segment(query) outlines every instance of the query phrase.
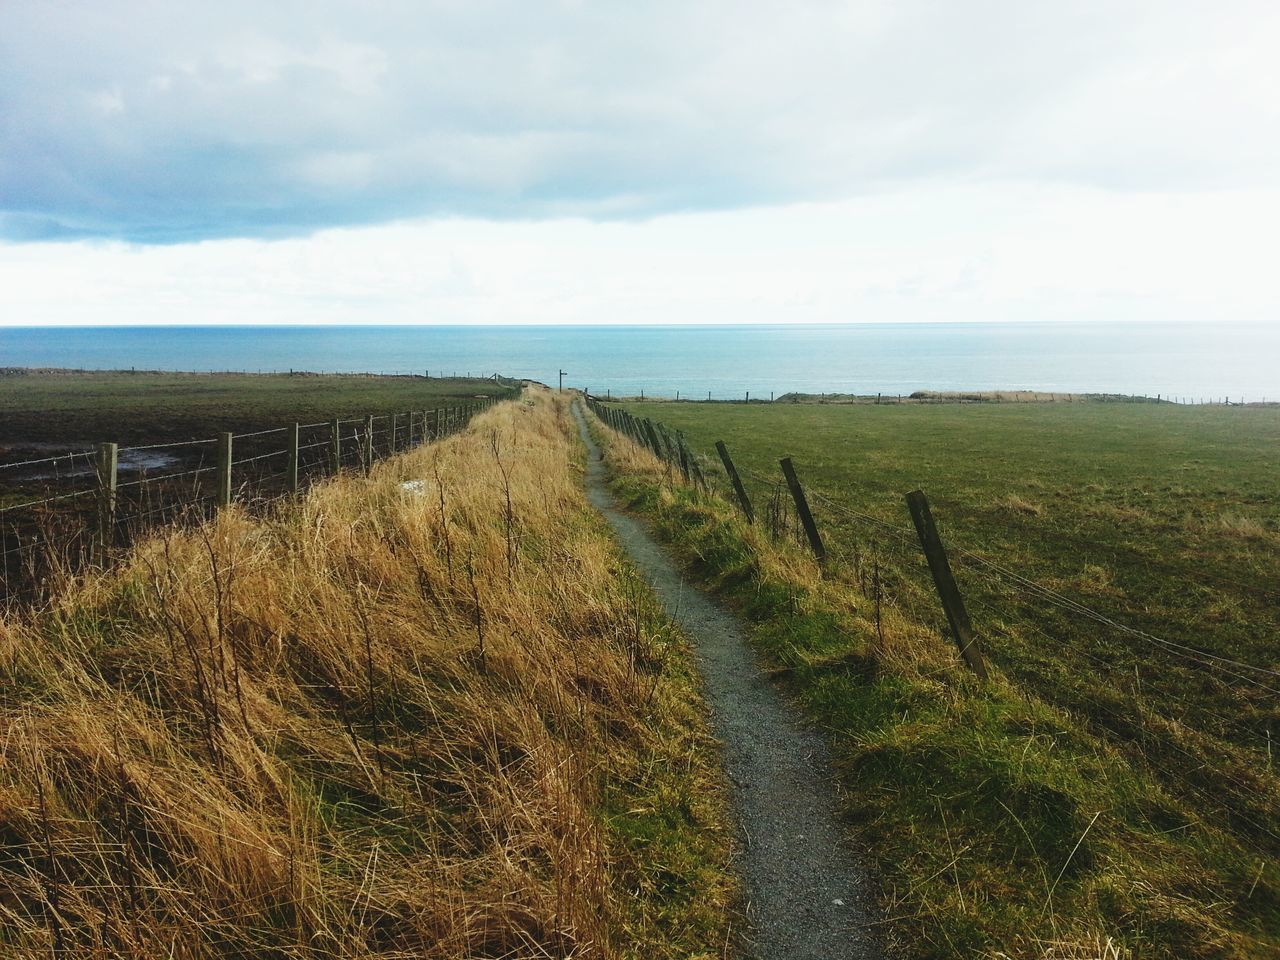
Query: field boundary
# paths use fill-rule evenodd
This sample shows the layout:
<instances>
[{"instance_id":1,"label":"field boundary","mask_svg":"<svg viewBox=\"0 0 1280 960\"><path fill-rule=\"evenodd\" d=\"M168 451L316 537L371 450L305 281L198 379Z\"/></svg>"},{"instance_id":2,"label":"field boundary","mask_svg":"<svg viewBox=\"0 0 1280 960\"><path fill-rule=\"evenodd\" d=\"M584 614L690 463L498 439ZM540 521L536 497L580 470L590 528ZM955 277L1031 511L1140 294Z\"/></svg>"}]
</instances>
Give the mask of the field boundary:
<instances>
[{"instance_id":1,"label":"field boundary","mask_svg":"<svg viewBox=\"0 0 1280 960\"><path fill-rule=\"evenodd\" d=\"M91 450L0 464L0 476L11 470L41 470L52 476L54 483L71 489L0 507L0 603L29 602L49 595L57 582L88 565L109 566L133 540L153 528L169 524L200 522L233 503L255 508L299 492L309 485L353 468L367 474L375 462L460 431L476 416L500 400L489 398L445 403L435 408L288 425L241 433L223 432L212 438L122 446L113 442L100 442ZM197 457L197 465L182 464L173 472L152 474L140 468L138 478L120 482L120 455Z\"/></svg>"}]
</instances>

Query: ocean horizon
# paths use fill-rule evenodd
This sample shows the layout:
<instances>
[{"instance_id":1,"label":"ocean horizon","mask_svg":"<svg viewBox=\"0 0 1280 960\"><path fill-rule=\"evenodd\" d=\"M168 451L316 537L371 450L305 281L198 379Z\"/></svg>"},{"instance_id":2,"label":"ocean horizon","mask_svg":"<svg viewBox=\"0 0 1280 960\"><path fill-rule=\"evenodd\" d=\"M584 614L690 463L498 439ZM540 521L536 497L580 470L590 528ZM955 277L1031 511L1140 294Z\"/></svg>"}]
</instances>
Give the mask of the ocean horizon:
<instances>
[{"instance_id":1,"label":"ocean horizon","mask_svg":"<svg viewBox=\"0 0 1280 960\"><path fill-rule=\"evenodd\" d=\"M1254 402L1280 398L1280 328L1258 323L943 322L939 323L858 323L834 325L454 326L188 326L0 327L0 366L193 371L283 371L501 375L553 383L564 369L566 384L621 395L725 399L803 393L906 394L919 390L975 391L992 390L1138 394L1192 400L1225 398Z\"/></svg>"}]
</instances>

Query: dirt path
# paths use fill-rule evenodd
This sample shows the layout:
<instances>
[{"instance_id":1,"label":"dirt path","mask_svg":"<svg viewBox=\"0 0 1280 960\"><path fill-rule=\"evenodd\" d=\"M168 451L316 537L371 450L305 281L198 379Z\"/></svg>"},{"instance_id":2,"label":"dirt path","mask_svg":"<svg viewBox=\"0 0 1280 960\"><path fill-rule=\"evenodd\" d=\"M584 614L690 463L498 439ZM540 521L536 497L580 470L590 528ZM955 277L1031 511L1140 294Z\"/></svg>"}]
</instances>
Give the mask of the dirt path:
<instances>
[{"instance_id":1,"label":"dirt path","mask_svg":"<svg viewBox=\"0 0 1280 960\"><path fill-rule=\"evenodd\" d=\"M766 960L838 960L884 956L866 929L870 908L866 877L844 837L836 811L837 792L825 746L816 734L804 726L757 666L740 623L686 582L678 567L636 521L618 509L606 485L605 469L576 402L573 410L588 452L587 491L590 502L605 516L637 568L648 579L666 609L695 643L717 737L722 740L741 846L739 869L744 881L753 956Z\"/></svg>"}]
</instances>

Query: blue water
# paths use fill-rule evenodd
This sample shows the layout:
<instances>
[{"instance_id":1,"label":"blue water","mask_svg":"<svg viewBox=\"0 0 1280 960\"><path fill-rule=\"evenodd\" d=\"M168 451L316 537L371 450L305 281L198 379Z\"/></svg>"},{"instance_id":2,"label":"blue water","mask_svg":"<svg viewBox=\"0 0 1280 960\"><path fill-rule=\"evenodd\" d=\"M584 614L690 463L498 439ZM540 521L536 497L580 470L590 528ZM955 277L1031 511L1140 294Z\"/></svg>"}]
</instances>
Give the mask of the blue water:
<instances>
[{"instance_id":1,"label":"blue water","mask_svg":"<svg viewBox=\"0 0 1280 960\"><path fill-rule=\"evenodd\" d=\"M904 394L919 389L946 390L1014 389L1065 392L1116 392L1184 398L1280 399L1280 326L1256 324L1044 323L898 324L638 327L479 327L473 326L0 328L0 366L47 366L102 369L355 371L501 374L556 383L558 369L567 371L566 384L615 393L704 398L766 397L791 391Z\"/></svg>"}]
</instances>

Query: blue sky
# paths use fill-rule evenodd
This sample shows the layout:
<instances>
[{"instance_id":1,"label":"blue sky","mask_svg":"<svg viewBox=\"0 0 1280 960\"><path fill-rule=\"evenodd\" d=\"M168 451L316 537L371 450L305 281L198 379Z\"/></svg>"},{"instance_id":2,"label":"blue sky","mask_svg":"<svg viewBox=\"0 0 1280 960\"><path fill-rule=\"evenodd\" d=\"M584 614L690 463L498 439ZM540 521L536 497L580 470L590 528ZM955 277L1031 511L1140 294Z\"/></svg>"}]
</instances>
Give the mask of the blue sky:
<instances>
[{"instance_id":1,"label":"blue sky","mask_svg":"<svg viewBox=\"0 0 1280 960\"><path fill-rule=\"evenodd\" d=\"M1280 6L1259 2L922 2L507 2L223 3L9 0L0 6L0 318L5 322L353 322L584 322L670 320L1272 319L1278 303L1258 254L1280 209Z\"/></svg>"}]
</instances>

